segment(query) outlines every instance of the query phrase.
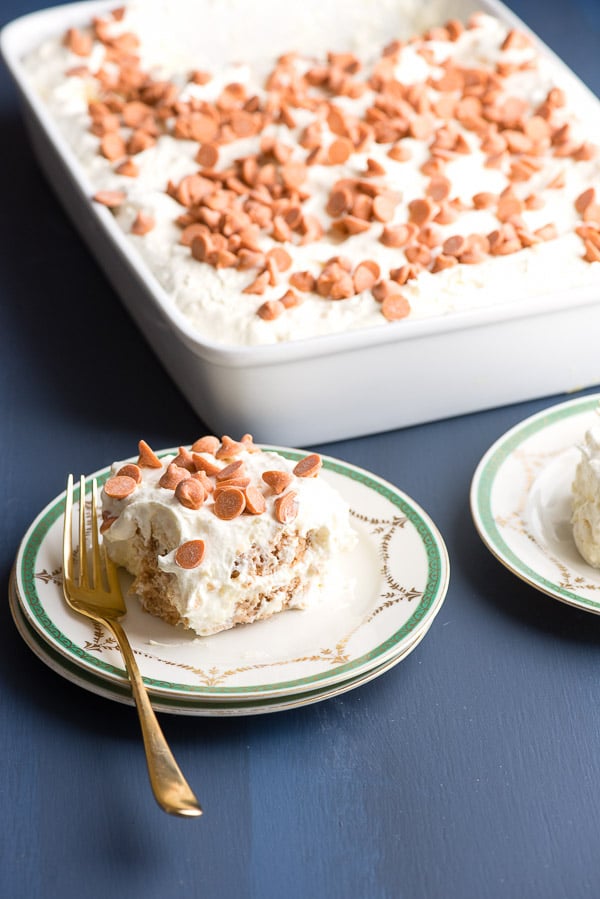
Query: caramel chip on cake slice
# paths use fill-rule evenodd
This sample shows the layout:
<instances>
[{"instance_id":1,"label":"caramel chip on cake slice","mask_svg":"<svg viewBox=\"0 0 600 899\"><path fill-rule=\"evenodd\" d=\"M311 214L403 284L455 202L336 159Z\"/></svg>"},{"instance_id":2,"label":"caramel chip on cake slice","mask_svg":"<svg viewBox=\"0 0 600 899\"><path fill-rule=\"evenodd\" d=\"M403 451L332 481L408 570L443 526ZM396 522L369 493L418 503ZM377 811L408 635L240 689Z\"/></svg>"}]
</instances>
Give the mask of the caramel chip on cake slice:
<instances>
[{"instance_id":1,"label":"caramel chip on cake slice","mask_svg":"<svg viewBox=\"0 0 600 899\"><path fill-rule=\"evenodd\" d=\"M106 532L118 518L118 516L112 516L106 513L103 513L102 522L100 528L100 533L102 534Z\"/></svg>"},{"instance_id":2,"label":"caramel chip on cake slice","mask_svg":"<svg viewBox=\"0 0 600 899\"><path fill-rule=\"evenodd\" d=\"M227 435L223 435L221 439L221 445L215 454L216 458L221 459L226 459L233 458L246 449L245 446L241 442L235 441Z\"/></svg>"},{"instance_id":3,"label":"caramel chip on cake slice","mask_svg":"<svg viewBox=\"0 0 600 899\"><path fill-rule=\"evenodd\" d=\"M247 475L242 477L235 477L218 482L215 486L214 492L215 499L219 492L226 488L231 487L246 488L250 483L251 479Z\"/></svg>"},{"instance_id":4,"label":"caramel chip on cake slice","mask_svg":"<svg viewBox=\"0 0 600 899\"><path fill-rule=\"evenodd\" d=\"M162 463L150 447L144 440L140 440L138 444L139 457L137 464L140 468L162 468Z\"/></svg>"},{"instance_id":5,"label":"caramel chip on cake slice","mask_svg":"<svg viewBox=\"0 0 600 899\"><path fill-rule=\"evenodd\" d=\"M172 462L178 466L185 469L191 473L195 473L196 468L192 454L184 447L180 446L178 449L178 454Z\"/></svg>"},{"instance_id":6,"label":"caramel chip on cake slice","mask_svg":"<svg viewBox=\"0 0 600 899\"><path fill-rule=\"evenodd\" d=\"M142 474L140 469L138 465L132 463L128 463L121 467L117 472L117 476L124 476L129 477L133 479L139 484L142 479Z\"/></svg>"},{"instance_id":7,"label":"caramel chip on cake slice","mask_svg":"<svg viewBox=\"0 0 600 899\"><path fill-rule=\"evenodd\" d=\"M263 472L262 477L263 481L277 494L281 494L290 484L293 476L287 472L280 470L270 470Z\"/></svg>"},{"instance_id":8,"label":"caramel chip on cake slice","mask_svg":"<svg viewBox=\"0 0 600 899\"><path fill-rule=\"evenodd\" d=\"M191 449L195 453L201 453L203 452L213 454L213 456L220 446L220 441L215 435L205 435L194 442Z\"/></svg>"},{"instance_id":9,"label":"caramel chip on cake slice","mask_svg":"<svg viewBox=\"0 0 600 899\"><path fill-rule=\"evenodd\" d=\"M262 514L266 508L266 502L264 496L258 488L253 486L248 486L245 491L246 505L246 511L254 515Z\"/></svg>"},{"instance_id":10,"label":"caramel chip on cake slice","mask_svg":"<svg viewBox=\"0 0 600 899\"><path fill-rule=\"evenodd\" d=\"M209 460L204 458L201 454L194 452L193 451L192 456L196 470L204 472L208 476L214 476L221 470L220 466Z\"/></svg>"},{"instance_id":11,"label":"caramel chip on cake slice","mask_svg":"<svg viewBox=\"0 0 600 899\"><path fill-rule=\"evenodd\" d=\"M236 460L223 468L217 473L216 478L217 481L225 481L234 478L243 478L245 475L245 468L243 460Z\"/></svg>"},{"instance_id":12,"label":"caramel chip on cake slice","mask_svg":"<svg viewBox=\"0 0 600 899\"><path fill-rule=\"evenodd\" d=\"M130 495L135 489L138 483L132 477L124 476L113 476L107 480L104 486L104 490L107 496L116 499L123 499Z\"/></svg>"},{"instance_id":13,"label":"caramel chip on cake slice","mask_svg":"<svg viewBox=\"0 0 600 899\"><path fill-rule=\"evenodd\" d=\"M187 469L185 469L172 462L168 465L167 469L158 482L159 486L166 489L170 489L174 490L181 481L190 478L190 474Z\"/></svg>"},{"instance_id":14,"label":"caramel chip on cake slice","mask_svg":"<svg viewBox=\"0 0 600 899\"><path fill-rule=\"evenodd\" d=\"M191 475L191 479L197 480L202 486L204 490L206 495L207 495L213 492L215 488L213 483L205 471L200 470Z\"/></svg>"},{"instance_id":15,"label":"caramel chip on cake slice","mask_svg":"<svg viewBox=\"0 0 600 899\"><path fill-rule=\"evenodd\" d=\"M298 509L297 495L295 491L291 491L277 498L274 505L275 511L275 516L278 522L283 524L291 522L297 517Z\"/></svg>"},{"instance_id":16,"label":"caramel chip on cake slice","mask_svg":"<svg viewBox=\"0 0 600 899\"><path fill-rule=\"evenodd\" d=\"M217 517L223 520L231 520L239 516L244 510L246 503L245 495L242 489L237 487L228 487L219 491L216 497L214 505L214 510Z\"/></svg>"},{"instance_id":17,"label":"caramel chip on cake slice","mask_svg":"<svg viewBox=\"0 0 600 899\"><path fill-rule=\"evenodd\" d=\"M297 463L292 472L299 478L316 477L322 466L322 458L317 454L309 454Z\"/></svg>"},{"instance_id":18,"label":"caramel chip on cake slice","mask_svg":"<svg viewBox=\"0 0 600 899\"><path fill-rule=\"evenodd\" d=\"M205 546L204 541L200 539L196 539L184 543L179 546L175 553L175 561L178 566L185 569L192 569L201 564L205 551Z\"/></svg>"},{"instance_id":19,"label":"caramel chip on cake slice","mask_svg":"<svg viewBox=\"0 0 600 899\"><path fill-rule=\"evenodd\" d=\"M254 439L252 434L246 433L241 437L240 441L241 443L249 454L260 453L262 449L254 443Z\"/></svg>"},{"instance_id":20,"label":"caramel chip on cake slice","mask_svg":"<svg viewBox=\"0 0 600 899\"><path fill-rule=\"evenodd\" d=\"M177 485L175 489L175 496L179 503L185 507L192 510L196 510L201 507L206 497L206 493L202 484L199 480L190 477L181 480Z\"/></svg>"}]
</instances>

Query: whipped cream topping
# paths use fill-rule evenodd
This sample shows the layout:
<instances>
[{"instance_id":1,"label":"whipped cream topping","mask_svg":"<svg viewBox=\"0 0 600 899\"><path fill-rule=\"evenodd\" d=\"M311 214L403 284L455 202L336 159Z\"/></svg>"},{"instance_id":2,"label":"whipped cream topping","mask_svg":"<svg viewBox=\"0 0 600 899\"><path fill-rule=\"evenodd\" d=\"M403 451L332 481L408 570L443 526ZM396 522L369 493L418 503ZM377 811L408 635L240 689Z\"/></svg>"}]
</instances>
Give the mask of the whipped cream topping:
<instances>
[{"instance_id":1,"label":"whipped cream topping","mask_svg":"<svg viewBox=\"0 0 600 899\"><path fill-rule=\"evenodd\" d=\"M236 268L217 268L199 261L180 243L181 229L175 222L184 209L166 190L167 183L198 172L197 143L162 134L154 145L134 156L139 173L135 179L115 172L115 165L99 154L100 137L90 132L88 102L97 96L96 72L106 64L103 46L95 41L91 55L83 59L64 46L62 36L44 43L24 61L27 72L73 150L93 189L123 191L127 198L115 211L116 219L178 309L202 337L233 345L265 344L373 326L390 327L381 314L381 305L368 289L336 302L312 292L301 294L301 303L270 321L256 314L262 303L279 299L288 285L283 281L267 286L261 297L241 293L253 278ZM585 189L600 182L600 160L547 155L529 179L513 183L514 192L522 201L534 192L543 200L539 208L525 208L521 216L529 233L553 223L557 236L505 256L487 256L475 265L461 263L435 273L425 268L400 288L410 305L410 319L428 318L492 304L600 284L600 263L583 260L583 242L574 230L582 222L574 201ZM430 177L420 170L429 157L430 140L407 136L401 140L410 157L400 162L388 157L389 144L373 142L364 152L355 152L344 165L310 165L304 187L309 195L302 208L318 218L325 229L322 239L302 245L276 242L268 235L261 236L262 251L283 245L292 258L292 271L308 271L317 278L327 260L340 253L357 263L368 258L379 266L383 275L407 263L405 248L385 246L379 239L383 226L376 225L341 242L329 231L332 221L325 208L333 184L343 177L360 177L371 159L385 169L384 181L401 198L387 227L407 223L410 202L424 196ZM163 34L166 4L130 3L122 20L110 24L115 34L132 31L140 37L141 64L157 78L166 78L178 85L180 100L214 101L228 83L242 84L249 95L266 100L264 79L274 62L249 51L249 61L227 61L211 71L211 79L204 85L188 81L189 69L205 61L189 35L205 21L199 15L200 5L181 0L169 6L170 39ZM505 94L520 97L534 109L561 80L550 60L539 59L533 46L502 49L508 29L494 18L482 15L454 41L426 38L401 46L393 75L402 85L423 84L443 76L443 64L450 58L463 67L526 66L503 78ZM452 184L452 197L463 206L456 222L436 225L441 242L453 235L488 234L500 226L494 208L475 208L471 198L480 193L500 194L510 184L505 167L488 167L477 134L456 123L471 152L452 155L443 171ZM292 160L304 161L307 152L298 142L304 128L315 118L312 111L294 108L295 128L274 122L258 135L219 145L219 169L258 150L262 136L293 145ZM587 108L579 110L570 103L563 119L571 125L573 142L600 141L598 116L591 122ZM361 118L375 97L369 88L359 97L334 97L347 114ZM381 44L362 39L358 48L365 68L357 77L366 81L371 67L381 56ZM154 228L142 236L130 232L140 212L154 221ZM326 151L336 136L323 124L323 146ZM65 72L83 64L90 72L65 78ZM300 56L294 64L301 73L314 61ZM322 53L323 34L315 35L315 44ZM179 39L183 50L178 56L174 49Z\"/></svg>"},{"instance_id":2,"label":"whipped cream topping","mask_svg":"<svg viewBox=\"0 0 600 899\"><path fill-rule=\"evenodd\" d=\"M600 568L600 424L587 431L584 442L580 447L581 457L577 466L572 488L572 518L573 536L579 552L588 563L594 567Z\"/></svg>"},{"instance_id":3,"label":"whipped cream topping","mask_svg":"<svg viewBox=\"0 0 600 899\"><path fill-rule=\"evenodd\" d=\"M258 594L271 595L299 575L302 586L290 607L301 608L320 601L330 564L355 543L356 536L350 525L348 507L342 498L321 475L314 477L298 477L292 473L297 463L273 452L237 452L235 459L242 461L251 483L265 495L266 509L262 514L243 513L232 520L223 520L215 514L214 498L210 494L199 509L186 508L177 498L174 490L159 486L159 482L176 456L168 455L161 458L162 468L141 468L141 481L129 496L119 500L102 493L103 516L115 519L104 533L104 542L112 559L137 577L143 563L133 540L138 530L146 546L156 540L158 568L176 581L176 589L169 592L181 619L199 635L211 634L229 626L237 604ZM288 472L291 479L287 490L296 492L297 516L282 524L276 519L275 506L278 496L263 482L262 473L273 470ZM253 573L251 561L243 557L257 547L269 555L272 546L286 536L278 555L279 563L261 575ZM189 570L180 566L176 558L178 548L189 541L204 541L205 550L201 563ZM305 554L294 563L299 545L310 534ZM208 453L199 453L205 459L215 465L215 457ZM125 463L115 463L111 468L115 476Z\"/></svg>"}]
</instances>

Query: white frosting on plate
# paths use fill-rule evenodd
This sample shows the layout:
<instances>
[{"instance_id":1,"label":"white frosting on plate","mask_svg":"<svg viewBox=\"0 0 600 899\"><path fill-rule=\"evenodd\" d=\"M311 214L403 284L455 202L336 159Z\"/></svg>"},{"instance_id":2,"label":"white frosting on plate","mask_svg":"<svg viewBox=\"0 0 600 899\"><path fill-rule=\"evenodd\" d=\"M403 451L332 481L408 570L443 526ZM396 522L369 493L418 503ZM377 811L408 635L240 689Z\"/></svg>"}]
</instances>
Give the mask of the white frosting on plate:
<instances>
[{"instance_id":1,"label":"white frosting on plate","mask_svg":"<svg viewBox=\"0 0 600 899\"><path fill-rule=\"evenodd\" d=\"M600 425L588 430L585 436L584 443L581 447L581 458L577 466L572 488L572 519L573 535L577 548L585 560L594 567L600 568Z\"/></svg>"},{"instance_id":2,"label":"white frosting on plate","mask_svg":"<svg viewBox=\"0 0 600 899\"><path fill-rule=\"evenodd\" d=\"M133 493L124 499L113 499L102 493L103 511L117 518L104 534L104 542L112 559L137 577L143 564L134 538L138 530L146 545L153 539L158 542L157 567L176 581L171 596L180 618L199 635L210 634L231 626L231 618L239 602L261 594L270 595L282 591L272 602L271 611L279 611L285 587L298 575L304 588L298 591L289 607L302 608L320 601L330 565L339 561L341 553L354 545L356 536L350 525L347 504L322 476L300 477L293 475L287 490L297 493L297 517L284 525L275 520L274 507L277 497L262 479L262 472L279 469L291 474L296 463L272 452L243 452L235 456L244 464L247 475L266 497L266 511L257 515L245 513L232 520L224 520L216 516L211 495L197 511L187 508L180 503L173 490L159 486L158 482L176 456L168 455L162 458L163 468L141 468L142 479ZM288 534L290 538L276 567L260 576L248 572L248 564L236 565L236 560L256 546L269 552L273 544ZM176 561L176 549L186 541L204 540L205 552L201 564L191 569L182 568ZM309 544L302 558L291 566L299 545L310 534ZM215 457L202 453L203 457L215 464ZM115 463L112 468L115 474L124 463ZM224 468L227 462L217 463Z\"/></svg>"},{"instance_id":3,"label":"white frosting on plate","mask_svg":"<svg viewBox=\"0 0 600 899\"><path fill-rule=\"evenodd\" d=\"M279 299L288 286L285 279L258 296L241 293L254 277L251 272L199 263L179 241L182 230L174 223L184 208L165 192L166 184L198 171L196 142L163 135L154 146L134 156L140 174L136 179L115 173L115 166L98 154L99 138L89 131L88 101L96 95L97 83L92 75L65 77L66 70L84 64L93 72L101 65L103 49L98 43L89 59L71 53L58 37L43 44L24 61L27 73L65 136L94 189L126 191L127 199L115 214L118 222L178 309L201 336L228 345L266 344L368 327L402 327L386 322L370 290L336 302L313 293L302 295L303 303L268 322L255 313L264 300ZM507 256L490 256L477 265L461 264L433 274L425 270L401 288L411 307L410 319L420 319L592 285L600 287L600 263L583 261L583 243L573 230L580 221L573 200L588 186L600 183L600 160L580 161L548 155L530 180L514 183L514 191L522 200L534 191L545 200L541 209L525 209L522 218L530 232L554 222L558 237ZM324 210L331 187L340 177L360 177L369 156L386 168L385 182L402 195L390 225L407 222L409 201L423 196L430 178L419 170L429 155L428 142L406 137L401 143L412 153L409 161L399 162L388 158L389 144L373 143L365 153L354 153L346 165L310 165L306 186L311 195L303 209L318 216L326 232L321 240L303 245L283 244L292 257L292 270L319 274L326 259L341 253L356 263L367 258L379 263L383 275L407 262L403 250L385 246L378 240L383 226L379 224L340 243L327 234L331 219ZM183 99L193 97L213 101L228 82L243 83L249 94L265 98L264 74L275 61L225 62L205 86L186 82L193 55L189 48L179 59L173 51L173 40L164 40L160 31L165 19L165 3L131 3L122 22L113 23L114 30L132 30L141 37L140 58L156 77L168 78L181 86ZM456 41L426 40L434 61L428 61L409 43L402 49L394 76L405 85L441 76L440 63L450 55L463 67L495 66L498 61L520 63L536 57L534 48L500 50L508 29L493 17L480 16L477 27L465 31ZM489 233L500 224L491 209L473 209L470 198L480 192L500 193L509 183L505 172L484 166L485 156L473 131L456 126L473 150L449 160L445 173L452 183L452 193L471 207L453 224L439 226L442 239L456 234ZM504 79L506 92L523 98L535 107L561 79L551 61L543 57L535 68L520 70ZM204 4L180 2L167 5L174 35L206 29ZM260 136L219 146L219 168L258 150ZM294 110L298 128L290 130L279 124L269 125L264 133L290 144L310 118L304 110ZM593 122L583 109L580 124L573 124L574 140L599 141L598 115ZM361 98L335 97L335 102L353 115L361 116L375 97L369 89ZM128 233L139 211L152 216L156 227L143 237ZM378 58L382 47L367 42L358 48L366 64ZM295 143L293 159L304 160L307 151ZM262 250L278 245L266 234L261 239ZM562 189L548 187L558 175L565 179ZM334 137L325 126L323 139L325 148Z\"/></svg>"}]
</instances>

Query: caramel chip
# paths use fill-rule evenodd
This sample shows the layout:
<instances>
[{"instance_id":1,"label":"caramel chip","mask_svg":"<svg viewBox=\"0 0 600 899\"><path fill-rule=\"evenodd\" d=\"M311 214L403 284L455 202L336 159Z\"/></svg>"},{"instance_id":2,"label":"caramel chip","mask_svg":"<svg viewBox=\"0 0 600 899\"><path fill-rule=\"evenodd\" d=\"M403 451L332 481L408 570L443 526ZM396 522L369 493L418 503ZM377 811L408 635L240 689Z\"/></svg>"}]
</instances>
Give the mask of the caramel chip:
<instances>
[{"instance_id":1,"label":"caramel chip","mask_svg":"<svg viewBox=\"0 0 600 899\"><path fill-rule=\"evenodd\" d=\"M418 198L412 201L408 204L410 221L420 226L428 222L435 215L435 206L430 197L425 198Z\"/></svg>"},{"instance_id":2,"label":"caramel chip","mask_svg":"<svg viewBox=\"0 0 600 899\"><path fill-rule=\"evenodd\" d=\"M394 269L390 270L390 279L400 285L406 284L409 280L417 278L420 270L418 265L407 264ZM385 295L391 291L391 285ZM381 296L380 302L386 296Z\"/></svg>"},{"instance_id":3,"label":"caramel chip","mask_svg":"<svg viewBox=\"0 0 600 899\"><path fill-rule=\"evenodd\" d=\"M290 473L280 470L270 470L263 473L262 476L263 481L277 494L281 494L288 487L292 480L292 476Z\"/></svg>"},{"instance_id":4,"label":"caramel chip","mask_svg":"<svg viewBox=\"0 0 600 899\"><path fill-rule=\"evenodd\" d=\"M245 508L248 513L255 515L262 514L266 508L266 502L264 496L257 487L252 486L248 486L245 491L246 506Z\"/></svg>"},{"instance_id":5,"label":"caramel chip","mask_svg":"<svg viewBox=\"0 0 600 899\"><path fill-rule=\"evenodd\" d=\"M397 226L384 226L379 238L380 242L385 246L398 248L404 246L408 241L409 237L409 233L405 225L399 225Z\"/></svg>"},{"instance_id":6,"label":"caramel chip","mask_svg":"<svg viewBox=\"0 0 600 899\"><path fill-rule=\"evenodd\" d=\"M185 469L191 473L195 473L196 469L193 457L189 450L182 446L178 447L178 455L174 458L173 463L178 466Z\"/></svg>"},{"instance_id":7,"label":"caramel chip","mask_svg":"<svg viewBox=\"0 0 600 899\"><path fill-rule=\"evenodd\" d=\"M390 281L383 279L374 284L371 290L372 295L377 302L381 303L388 295L397 293L397 288L395 284Z\"/></svg>"},{"instance_id":8,"label":"caramel chip","mask_svg":"<svg viewBox=\"0 0 600 899\"><path fill-rule=\"evenodd\" d=\"M175 496L181 505L192 510L196 510L200 508L205 500L206 494L201 482L197 479L191 477L182 480L176 485L175 492Z\"/></svg>"},{"instance_id":9,"label":"caramel chip","mask_svg":"<svg viewBox=\"0 0 600 899\"><path fill-rule=\"evenodd\" d=\"M577 212L583 214L589 206L595 202L596 192L594 187L590 187L579 195L576 199L574 204Z\"/></svg>"},{"instance_id":10,"label":"caramel chip","mask_svg":"<svg viewBox=\"0 0 600 899\"><path fill-rule=\"evenodd\" d=\"M379 221L384 222L388 222L392 220L394 216L395 209L397 202L392 196L384 194L380 194L373 199L372 210L373 217Z\"/></svg>"},{"instance_id":11,"label":"caramel chip","mask_svg":"<svg viewBox=\"0 0 600 899\"><path fill-rule=\"evenodd\" d=\"M227 435L223 435L221 439L221 445L215 454L217 459L232 459L246 449L245 445L241 442L235 441Z\"/></svg>"},{"instance_id":12,"label":"caramel chip","mask_svg":"<svg viewBox=\"0 0 600 899\"><path fill-rule=\"evenodd\" d=\"M218 483L215 487L213 492L215 498L224 489L231 487L238 487L244 489L250 484L250 478L246 476L244 477L234 477Z\"/></svg>"},{"instance_id":13,"label":"caramel chip","mask_svg":"<svg viewBox=\"0 0 600 899\"><path fill-rule=\"evenodd\" d=\"M272 260L275 265L278 272L285 272L291 267L292 259L288 252L281 247L275 247L267 252L266 257L267 260Z\"/></svg>"},{"instance_id":14,"label":"caramel chip","mask_svg":"<svg viewBox=\"0 0 600 899\"><path fill-rule=\"evenodd\" d=\"M508 221L515 216L519 216L523 210L523 203L519 198L512 194L508 193L504 193L500 198L497 210L497 216L500 221L504 222Z\"/></svg>"},{"instance_id":15,"label":"caramel chip","mask_svg":"<svg viewBox=\"0 0 600 899\"><path fill-rule=\"evenodd\" d=\"M142 479L142 473L138 465L132 463L128 463L121 467L117 472L117 477L124 476L132 478L139 484Z\"/></svg>"},{"instance_id":16,"label":"caramel chip","mask_svg":"<svg viewBox=\"0 0 600 899\"><path fill-rule=\"evenodd\" d=\"M94 194L93 198L96 202L109 208L116 208L122 204L125 201L126 197L125 193L115 190L101 190Z\"/></svg>"},{"instance_id":17,"label":"caramel chip","mask_svg":"<svg viewBox=\"0 0 600 899\"><path fill-rule=\"evenodd\" d=\"M218 148L215 144L207 143L201 145L196 156L196 160L201 167L211 169L217 164L219 156Z\"/></svg>"},{"instance_id":18,"label":"caramel chip","mask_svg":"<svg viewBox=\"0 0 600 899\"><path fill-rule=\"evenodd\" d=\"M181 544L177 549L174 556L175 562L178 566L184 569L192 569L198 567L202 561L205 553L205 544L203 540L199 539L195 539Z\"/></svg>"},{"instance_id":19,"label":"caramel chip","mask_svg":"<svg viewBox=\"0 0 600 899\"><path fill-rule=\"evenodd\" d=\"M190 477L190 472L186 469L179 466L173 462L168 465L166 470L158 481L158 485L163 488L168 489L175 490L176 486L182 481Z\"/></svg>"},{"instance_id":20,"label":"caramel chip","mask_svg":"<svg viewBox=\"0 0 600 899\"><path fill-rule=\"evenodd\" d=\"M265 270L256 277L248 286L243 289L242 293L247 294L251 294L262 295L269 284L269 272Z\"/></svg>"},{"instance_id":21,"label":"caramel chip","mask_svg":"<svg viewBox=\"0 0 600 899\"><path fill-rule=\"evenodd\" d=\"M296 464L292 473L298 477L316 477L322 466L322 458L317 454L309 454Z\"/></svg>"},{"instance_id":22,"label":"caramel chip","mask_svg":"<svg viewBox=\"0 0 600 899\"><path fill-rule=\"evenodd\" d=\"M279 299L279 303L286 309L292 308L298 305L302 302L301 298L292 290L287 290Z\"/></svg>"},{"instance_id":23,"label":"caramel chip","mask_svg":"<svg viewBox=\"0 0 600 899\"><path fill-rule=\"evenodd\" d=\"M115 168L115 173L128 177L136 178L139 174L139 169L136 163L131 158L127 158Z\"/></svg>"},{"instance_id":24,"label":"caramel chip","mask_svg":"<svg viewBox=\"0 0 600 899\"><path fill-rule=\"evenodd\" d=\"M554 223L549 223L535 230L533 233L543 241L555 239L558 235L557 229Z\"/></svg>"},{"instance_id":25,"label":"caramel chip","mask_svg":"<svg viewBox=\"0 0 600 899\"><path fill-rule=\"evenodd\" d=\"M328 159L331 164L341 164L347 161L354 149L352 144L347 138L339 138L332 142L328 149Z\"/></svg>"},{"instance_id":26,"label":"caramel chip","mask_svg":"<svg viewBox=\"0 0 600 899\"><path fill-rule=\"evenodd\" d=\"M207 453L214 454L220 446L220 440L215 436L209 434L198 439L193 443L191 448L194 453L199 453L203 452Z\"/></svg>"},{"instance_id":27,"label":"caramel chip","mask_svg":"<svg viewBox=\"0 0 600 899\"><path fill-rule=\"evenodd\" d=\"M490 192L480 192L472 196L473 205L477 209L488 209L493 207L497 201L497 196Z\"/></svg>"},{"instance_id":28,"label":"caramel chip","mask_svg":"<svg viewBox=\"0 0 600 899\"><path fill-rule=\"evenodd\" d=\"M244 510L246 503L245 495L242 489L238 487L227 487L218 492L214 505L214 510L217 517L223 520L231 520L239 516Z\"/></svg>"},{"instance_id":29,"label":"caramel chip","mask_svg":"<svg viewBox=\"0 0 600 899\"><path fill-rule=\"evenodd\" d=\"M106 532L118 518L118 516L112 516L108 514L103 512L102 518L102 522L100 526L100 533L102 534Z\"/></svg>"},{"instance_id":30,"label":"caramel chip","mask_svg":"<svg viewBox=\"0 0 600 899\"><path fill-rule=\"evenodd\" d=\"M213 483L210 479L206 472L201 470L196 472L192 475L190 479L196 480L200 483L203 488L206 495L212 494L215 488Z\"/></svg>"},{"instance_id":31,"label":"caramel chip","mask_svg":"<svg viewBox=\"0 0 600 899\"><path fill-rule=\"evenodd\" d=\"M459 257L467 248L467 243L466 238L461 235L453 235L445 240L442 246L442 252L447 256L452 256Z\"/></svg>"},{"instance_id":32,"label":"caramel chip","mask_svg":"<svg viewBox=\"0 0 600 899\"><path fill-rule=\"evenodd\" d=\"M76 55L84 57L91 54L93 46L93 41L91 35L83 32L76 28L69 28L64 39L64 44L70 51Z\"/></svg>"},{"instance_id":33,"label":"caramel chip","mask_svg":"<svg viewBox=\"0 0 600 899\"><path fill-rule=\"evenodd\" d=\"M116 132L110 132L105 134L100 143L100 150L103 156L109 160L113 161L126 155L126 144L122 137Z\"/></svg>"},{"instance_id":34,"label":"caramel chip","mask_svg":"<svg viewBox=\"0 0 600 899\"><path fill-rule=\"evenodd\" d=\"M217 481L224 481L232 478L243 477L245 474L245 463L241 460L236 460L223 468L217 473L216 478Z\"/></svg>"},{"instance_id":35,"label":"caramel chip","mask_svg":"<svg viewBox=\"0 0 600 899\"><path fill-rule=\"evenodd\" d=\"M150 447L144 440L139 440L138 447L139 456L137 464L140 468L162 468L162 463Z\"/></svg>"},{"instance_id":36,"label":"caramel chip","mask_svg":"<svg viewBox=\"0 0 600 899\"><path fill-rule=\"evenodd\" d=\"M437 273L446 269L457 265L458 261L456 257L440 253L436 258L431 269L431 273Z\"/></svg>"},{"instance_id":37,"label":"caramel chip","mask_svg":"<svg viewBox=\"0 0 600 899\"><path fill-rule=\"evenodd\" d=\"M203 471L207 476L214 476L221 470L220 466L211 461L206 459L201 455L197 453L192 453L192 457L197 472Z\"/></svg>"},{"instance_id":38,"label":"caramel chip","mask_svg":"<svg viewBox=\"0 0 600 899\"><path fill-rule=\"evenodd\" d=\"M407 298L401 294L397 293L388 295L383 299L381 309L383 316L389 321L393 321L401 319L409 315L411 310L410 304Z\"/></svg>"},{"instance_id":39,"label":"caramel chip","mask_svg":"<svg viewBox=\"0 0 600 899\"><path fill-rule=\"evenodd\" d=\"M155 219L150 215L139 210L131 227L131 233L137 235L142 236L146 234L155 227Z\"/></svg>"},{"instance_id":40,"label":"caramel chip","mask_svg":"<svg viewBox=\"0 0 600 899\"><path fill-rule=\"evenodd\" d=\"M354 292L359 293L371 289L378 279L380 275L380 267L375 261L367 260L358 265L353 274L353 278Z\"/></svg>"},{"instance_id":41,"label":"caramel chip","mask_svg":"<svg viewBox=\"0 0 600 899\"><path fill-rule=\"evenodd\" d=\"M331 216L335 218L349 211L352 207L353 195L348 186L335 188L331 191L326 208L326 212Z\"/></svg>"},{"instance_id":42,"label":"caramel chip","mask_svg":"<svg viewBox=\"0 0 600 899\"><path fill-rule=\"evenodd\" d=\"M426 195L436 202L441 202L449 197L451 190L451 183L449 179L441 174L436 176L432 177L426 189Z\"/></svg>"},{"instance_id":43,"label":"caramel chip","mask_svg":"<svg viewBox=\"0 0 600 899\"><path fill-rule=\"evenodd\" d=\"M272 300L266 301L259 306L257 310L257 315L262 319L266 321L272 321L279 317L284 311L286 307L284 305L281 301L276 299L277 300Z\"/></svg>"},{"instance_id":44,"label":"caramel chip","mask_svg":"<svg viewBox=\"0 0 600 899\"><path fill-rule=\"evenodd\" d=\"M135 489L137 485L137 481L133 477L116 475L108 479L104 486L104 491L109 498L119 499L123 499L130 495Z\"/></svg>"},{"instance_id":45,"label":"caramel chip","mask_svg":"<svg viewBox=\"0 0 600 899\"><path fill-rule=\"evenodd\" d=\"M279 523L284 524L291 522L297 517L298 511L297 492L291 491L275 499L274 508L275 518Z\"/></svg>"},{"instance_id":46,"label":"caramel chip","mask_svg":"<svg viewBox=\"0 0 600 899\"><path fill-rule=\"evenodd\" d=\"M404 146L401 144L397 144L392 146L388 152L387 155L392 159L399 162L403 162L408 161L411 157L411 152L409 148Z\"/></svg>"}]
</instances>

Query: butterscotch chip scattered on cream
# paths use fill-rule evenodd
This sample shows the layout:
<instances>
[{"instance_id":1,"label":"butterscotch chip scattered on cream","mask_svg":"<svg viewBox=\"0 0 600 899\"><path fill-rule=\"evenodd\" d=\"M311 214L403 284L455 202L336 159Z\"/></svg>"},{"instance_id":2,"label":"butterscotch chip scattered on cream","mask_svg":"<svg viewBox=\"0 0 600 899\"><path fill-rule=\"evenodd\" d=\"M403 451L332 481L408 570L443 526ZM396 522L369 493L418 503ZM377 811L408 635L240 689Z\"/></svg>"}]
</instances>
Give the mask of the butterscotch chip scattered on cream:
<instances>
[{"instance_id":1,"label":"butterscotch chip scattered on cream","mask_svg":"<svg viewBox=\"0 0 600 899\"><path fill-rule=\"evenodd\" d=\"M329 568L355 541L346 503L321 475L322 458L313 452L296 461L255 446L249 434L237 442L226 435L219 439L211 435L160 459L146 442L140 440L138 465L116 463L103 488L102 534L109 556L134 576L132 590L150 613L205 635L264 618L288 608L302 608L317 601ZM135 477L121 473L129 470Z\"/></svg>"},{"instance_id":2,"label":"butterscotch chip scattered on cream","mask_svg":"<svg viewBox=\"0 0 600 899\"><path fill-rule=\"evenodd\" d=\"M593 187L600 181L599 126L572 104L549 60L541 59L528 36L480 13L464 23L452 20L410 38L364 48L360 53L332 51L321 57L285 52L273 61L266 78L247 64L225 64L221 70L187 67L184 71L150 54L154 4L131 4L117 14L110 14L43 46L25 64L97 188L93 198L110 209L177 306L203 336L233 344L267 343L442 314L485 304L599 283L600 208ZM375 288L391 281L404 287L402 294ZM190 13L193 6L180 0L174 12ZM351 263L345 268L336 259L343 254ZM460 253L445 247L460 242Z\"/></svg>"}]
</instances>

